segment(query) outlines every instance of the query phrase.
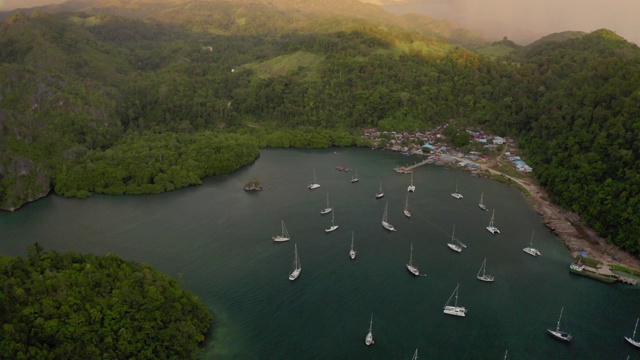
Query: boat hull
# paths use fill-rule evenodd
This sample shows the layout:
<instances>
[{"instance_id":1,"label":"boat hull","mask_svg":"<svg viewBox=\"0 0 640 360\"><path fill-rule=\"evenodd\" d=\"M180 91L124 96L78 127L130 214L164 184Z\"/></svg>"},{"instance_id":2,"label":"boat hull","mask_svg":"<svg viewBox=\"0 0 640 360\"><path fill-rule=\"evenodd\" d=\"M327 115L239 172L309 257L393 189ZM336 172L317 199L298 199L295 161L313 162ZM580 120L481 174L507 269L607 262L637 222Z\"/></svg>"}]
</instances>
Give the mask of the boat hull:
<instances>
[{"instance_id":1,"label":"boat hull","mask_svg":"<svg viewBox=\"0 0 640 360\"><path fill-rule=\"evenodd\" d=\"M409 264L406 265L408 271L413 275L415 276L419 276L419 270L415 267Z\"/></svg>"},{"instance_id":2,"label":"boat hull","mask_svg":"<svg viewBox=\"0 0 640 360\"><path fill-rule=\"evenodd\" d=\"M462 199L463 197L463 195L459 193L452 193L451 196L457 199Z\"/></svg>"},{"instance_id":3,"label":"boat hull","mask_svg":"<svg viewBox=\"0 0 640 360\"><path fill-rule=\"evenodd\" d=\"M477 276L477 279L481 281L488 282L494 282L494 276L490 275L480 275L482 276Z\"/></svg>"},{"instance_id":4,"label":"boat hull","mask_svg":"<svg viewBox=\"0 0 640 360\"><path fill-rule=\"evenodd\" d=\"M407 218L411 218L411 214L408 210L404 210L403 212L404 214Z\"/></svg>"},{"instance_id":5,"label":"boat hull","mask_svg":"<svg viewBox=\"0 0 640 360\"><path fill-rule=\"evenodd\" d=\"M375 198L378 199L382 198L384 195L384 193L377 193L376 195L375 193Z\"/></svg>"},{"instance_id":6,"label":"boat hull","mask_svg":"<svg viewBox=\"0 0 640 360\"><path fill-rule=\"evenodd\" d=\"M355 260L356 256L356 252L353 250L351 250L349 254L350 259Z\"/></svg>"},{"instance_id":7,"label":"boat hull","mask_svg":"<svg viewBox=\"0 0 640 360\"><path fill-rule=\"evenodd\" d=\"M559 340L561 340L566 342L570 342L572 339L572 335L566 332L547 329L548 334Z\"/></svg>"},{"instance_id":8,"label":"boat hull","mask_svg":"<svg viewBox=\"0 0 640 360\"><path fill-rule=\"evenodd\" d=\"M321 185L316 183L312 183L314 184L310 184L308 187L309 190L317 189L317 188L321 187Z\"/></svg>"},{"instance_id":9,"label":"boat hull","mask_svg":"<svg viewBox=\"0 0 640 360\"><path fill-rule=\"evenodd\" d=\"M330 233L328 232L332 232L338 229L339 226L338 225L334 225L330 227L325 229L325 232Z\"/></svg>"},{"instance_id":10,"label":"boat hull","mask_svg":"<svg viewBox=\"0 0 640 360\"><path fill-rule=\"evenodd\" d=\"M447 246L452 250L456 252L461 252L462 250L463 249L459 246L454 244L448 243L447 242Z\"/></svg>"},{"instance_id":11,"label":"boat hull","mask_svg":"<svg viewBox=\"0 0 640 360\"><path fill-rule=\"evenodd\" d=\"M450 315L462 317L466 317L466 309L463 307L449 306L445 306L443 312L444 313Z\"/></svg>"},{"instance_id":12,"label":"boat hull","mask_svg":"<svg viewBox=\"0 0 640 360\"><path fill-rule=\"evenodd\" d=\"M487 231L488 231L493 234L500 234L500 230L497 228L493 226L488 226L486 227Z\"/></svg>"},{"instance_id":13,"label":"boat hull","mask_svg":"<svg viewBox=\"0 0 640 360\"><path fill-rule=\"evenodd\" d=\"M541 254L537 249L528 247L523 249L524 252L535 257L536 256L540 256Z\"/></svg>"},{"instance_id":14,"label":"boat hull","mask_svg":"<svg viewBox=\"0 0 640 360\"><path fill-rule=\"evenodd\" d=\"M365 343L367 346L375 344L374 343L373 337L371 333L367 334L367 335L365 339Z\"/></svg>"},{"instance_id":15,"label":"boat hull","mask_svg":"<svg viewBox=\"0 0 640 360\"><path fill-rule=\"evenodd\" d=\"M297 279L299 276L301 272L301 269L295 269L289 276L289 280L293 281Z\"/></svg>"},{"instance_id":16,"label":"boat hull","mask_svg":"<svg viewBox=\"0 0 640 360\"><path fill-rule=\"evenodd\" d=\"M272 237L272 238L274 242L285 242L290 240L290 238L289 237L277 236Z\"/></svg>"},{"instance_id":17,"label":"boat hull","mask_svg":"<svg viewBox=\"0 0 640 360\"><path fill-rule=\"evenodd\" d=\"M632 338L628 337L624 337L627 342L634 346L638 348L640 348L640 341L635 340Z\"/></svg>"},{"instance_id":18,"label":"boat hull","mask_svg":"<svg viewBox=\"0 0 640 360\"><path fill-rule=\"evenodd\" d=\"M320 211L321 216L322 215L326 214L331 213L332 209L333 208L326 208Z\"/></svg>"},{"instance_id":19,"label":"boat hull","mask_svg":"<svg viewBox=\"0 0 640 360\"><path fill-rule=\"evenodd\" d=\"M386 230L391 231L396 231L395 227L393 225L383 221L382 224L382 225Z\"/></svg>"},{"instance_id":20,"label":"boat hull","mask_svg":"<svg viewBox=\"0 0 640 360\"><path fill-rule=\"evenodd\" d=\"M407 191L410 192L415 192L415 186L408 186L408 187Z\"/></svg>"},{"instance_id":21,"label":"boat hull","mask_svg":"<svg viewBox=\"0 0 640 360\"><path fill-rule=\"evenodd\" d=\"M587 277L600 281L607 283L613 283L617 281L617 279L613 277L610 277L591 272L583 269L582 270L578 270L573 268L570 268L570 272Z\"/></svg>"}]
</instances>

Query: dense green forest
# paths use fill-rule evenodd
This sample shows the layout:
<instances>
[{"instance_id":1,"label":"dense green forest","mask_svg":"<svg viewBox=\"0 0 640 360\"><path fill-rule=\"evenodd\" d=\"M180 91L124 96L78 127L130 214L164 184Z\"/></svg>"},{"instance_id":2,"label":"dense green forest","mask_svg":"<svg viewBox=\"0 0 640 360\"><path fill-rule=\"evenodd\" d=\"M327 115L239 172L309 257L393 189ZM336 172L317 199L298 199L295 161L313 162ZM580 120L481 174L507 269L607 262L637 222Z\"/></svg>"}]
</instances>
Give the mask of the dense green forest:
<instances>
[{"instance_id":1,"label":"dense green forest","mask_svg":"<svg viewBox=\"0 0 640 360\"><path fill-rule=\"evenodd\" d=\"M345 1L345 16L298 8L289 12L262 4L253 9L240 3L217 1L195 5L191 1L161 2L148 9L135 0L128 9L95 0L100 6L71 9L84 12L15 14L7 17L0 30L0 205L9 210L53 190L60 195L85 197L93 193L128 194L160 192L200 183L202 177L230 172L255 160L261 147L320 147L362 145L361 128L376 127L386 130L424 130L446 123L485 130L517 139L541 184L548 190L555 202L577 213L602 236L632 252L640 253L640 173L640 49L608 30L600 30L587 34L575 32L544 38L527 47L518 46L505 39L478 50L442 40L442 35L404 24L397 17L389 20L373 8ZM167 17L166 6L176 6L175 17Z\"/></svg>"},{"instance_id":2,"label":"dense green forest","mask_svg":"<svg viewBox=\"0 0 640 360\"><path fill-rule=\"evenodd\" d=\"M194 295L183 291L177 282L146 265L126 261L114 255L100 256L70 253L46 252L36 243L29 247L28 258L0 256L0 322L2 326L0 340L0 359L95 359L99 358L118 359L195 359L213 318L207 309Z\"/></svg>"}]
</instances>

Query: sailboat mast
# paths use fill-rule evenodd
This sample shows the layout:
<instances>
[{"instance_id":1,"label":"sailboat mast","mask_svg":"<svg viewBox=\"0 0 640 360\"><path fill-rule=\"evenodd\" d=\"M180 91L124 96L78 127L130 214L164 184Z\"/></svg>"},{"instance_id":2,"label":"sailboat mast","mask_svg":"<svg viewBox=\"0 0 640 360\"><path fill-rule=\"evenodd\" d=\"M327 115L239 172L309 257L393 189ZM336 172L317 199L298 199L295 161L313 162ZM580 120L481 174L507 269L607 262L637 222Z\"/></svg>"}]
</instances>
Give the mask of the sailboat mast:
<instances>
[{"instance_id":1,"label":"sailboat mast","mask_svg":"<svg viewBox=\"0 0 640 360\"><path fill-rule=\"evenodd\" d=\"M638 322L640 319L639 317L636 322L632 336L632 339L635 339L636 332L638 324Z\"/></svg>"},{"instance_id":2,"label":"sailboat mast","mask_svg":"<svg viewBox=\"0 0 640 360\"><path fill-rule=\"evenodd\" d=\"M560 322L562 317L563 309L562 307L561 310L561 311L559 319L557 323L557 326L556 331L559 331L560 327Z\"/></svg>"}]
</instances>

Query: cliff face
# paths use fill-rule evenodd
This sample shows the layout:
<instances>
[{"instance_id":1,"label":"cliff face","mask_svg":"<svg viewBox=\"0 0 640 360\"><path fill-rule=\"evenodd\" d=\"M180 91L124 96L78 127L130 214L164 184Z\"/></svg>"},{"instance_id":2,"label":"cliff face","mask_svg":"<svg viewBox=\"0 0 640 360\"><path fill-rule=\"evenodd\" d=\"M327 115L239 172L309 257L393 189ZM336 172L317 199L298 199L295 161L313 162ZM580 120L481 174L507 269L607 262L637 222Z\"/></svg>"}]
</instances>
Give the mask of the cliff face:
<instances>
[{"instance_id":1,"label":"cliff face","mask_svg":"<svg viewBox=\"0 0 640 360\"><path fill-rule=\"evenodd\" d=\"M4 196L0 200L0 210L14 211L24 204L41 198L47 195L50 190L51 179L46 169L41 165L35 163L29 159L23 156L11 157L6 154L0 154L0 184L3 188L0 192Z\"/></svg>"}]
</instances>

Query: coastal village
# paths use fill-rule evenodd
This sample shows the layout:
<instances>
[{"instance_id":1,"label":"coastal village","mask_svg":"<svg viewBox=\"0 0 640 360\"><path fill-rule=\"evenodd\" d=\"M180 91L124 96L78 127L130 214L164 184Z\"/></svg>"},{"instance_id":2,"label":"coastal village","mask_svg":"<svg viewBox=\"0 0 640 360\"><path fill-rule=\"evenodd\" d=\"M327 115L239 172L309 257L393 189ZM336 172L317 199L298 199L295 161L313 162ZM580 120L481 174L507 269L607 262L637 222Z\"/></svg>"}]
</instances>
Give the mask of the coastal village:
<instances>
[{"instance_id":1,"label":"coastal village","mask_svg":"<svg viewBox=\"0 0 640 360\"><path fill-rule=\"evenodd\" d=\"M381 132L376 129L365 129L362 136L372 142L375 148L380 148L408 155L417 155L428 156L431 161L425 161L425 163L434 162L440 164L455 165L475 172L483 169L483 164L487 164L490 158L490 154L494 154L508 148L512 150L501 153L513 166L517 170L524 173L529 173L534 170L518 155L515 141L509 138L485 133L481 131L471 130L466 130L469 135L471 150L465 153L458 149L452 148L443 132L447 125L442 125L430 131L413 133L405 132ZM398 172L406 171L401 167Z\"/></svg>"},{"instance_id":2,"label":"coastal village","mask_svg":"<svg viewBox=\"0 0 640 360\"><path fill-rule=\"evenodd\" d=\"M374 148L383 149L409 155L425 156L427 158L411 165L401 166L394 169L397 173L411 173L416 167L430 163L442 165L454 166L460 169L480 174L486 173L503 176L518 184L530 193L532 206L542 217L546 225L563 240L577 261L569 266L571 272L597 280L609 283L618 281L632 285L636 285L635 279L612 272L610 268L619 268L617 263L621 262L630 267L637 267L637 260L600 238L590 229L581 225L577 214L569 213L550 203L544 191L530 177L533 170L518 154L517 144L513 139L473 130L466 130L470 140L467 152L452 147L443 132L447 125L443 125L427 132L381 132L376 129L365 129L362 136L372 142ZM509 176L493 168L504 164L502 158L516 171L521 174L519 177ZM590 264L585 266L583 259Z\"/></svg>"}]
</instances>

